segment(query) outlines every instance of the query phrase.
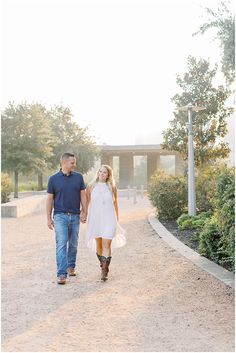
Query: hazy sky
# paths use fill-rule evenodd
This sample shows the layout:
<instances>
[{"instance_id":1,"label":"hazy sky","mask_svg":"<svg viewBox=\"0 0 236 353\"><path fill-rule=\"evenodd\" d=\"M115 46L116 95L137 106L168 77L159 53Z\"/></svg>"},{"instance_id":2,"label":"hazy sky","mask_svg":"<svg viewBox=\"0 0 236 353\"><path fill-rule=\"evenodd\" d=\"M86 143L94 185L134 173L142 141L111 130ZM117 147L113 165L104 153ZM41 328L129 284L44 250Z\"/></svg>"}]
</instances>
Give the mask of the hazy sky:
<instances>
[{"instance_id":1,"label":"hazy sky","mask_svg":"<svg viewBox=\"0 0 236 353\"><path fill-rule=\"evenodd\" d=\"M10 99L18 103L24 100L29 102L37 101L48 106L60 103L70 107L77 121L82 127L89 126L91 134L95 136L98 143L116 144L161 143L161 132L168 127L174 107L170 100L178 89L176 85L176 75L184 72L188 55L210 59L212 63L219 61L219 52L218 43L213 40L214 31L202 36L192 37L192 33L197 31L206 18L205 7L215 8L218 2L214 0L105 0L24 0L4 0L3 5L3 107Z\"/></svg>"}]
</instances>

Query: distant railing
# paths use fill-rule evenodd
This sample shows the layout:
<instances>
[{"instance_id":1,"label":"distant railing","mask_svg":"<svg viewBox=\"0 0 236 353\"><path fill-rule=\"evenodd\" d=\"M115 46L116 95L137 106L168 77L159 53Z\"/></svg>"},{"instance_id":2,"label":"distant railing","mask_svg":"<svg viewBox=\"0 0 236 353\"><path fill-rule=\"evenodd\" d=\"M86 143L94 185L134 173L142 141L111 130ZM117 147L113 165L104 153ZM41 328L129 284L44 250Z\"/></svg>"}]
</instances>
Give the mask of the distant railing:
<instances>
[{"instance_id":1,"label":"distant railing","mask_svg":"<svg viewBox=\"0 0 236 353\"><path fill-rule=\"evenodd\" d=\"M135 203L137 202L137 198L138 196L142 198L147 194L147 191L142 185L140 189L139 189L136 187L132 187L132 188L128 186L128 188L126 189L118 189L118 197L126 197L128 199L133 199L133 203Z\"/></svg>"}]
</instances>

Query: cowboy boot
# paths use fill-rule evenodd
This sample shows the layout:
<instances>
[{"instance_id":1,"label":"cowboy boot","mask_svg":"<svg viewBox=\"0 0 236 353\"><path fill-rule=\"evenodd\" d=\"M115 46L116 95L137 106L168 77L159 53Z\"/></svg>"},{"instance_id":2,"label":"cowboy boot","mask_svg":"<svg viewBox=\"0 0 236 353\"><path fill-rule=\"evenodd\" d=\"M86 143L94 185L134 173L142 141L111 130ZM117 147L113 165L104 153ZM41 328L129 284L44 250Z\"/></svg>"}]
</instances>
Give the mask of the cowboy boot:
<instances>
[{"instance_id":1,"label":"cowboy boot","mask_svg":"<svg viewBox=\"0 0 236 353\"><path fill-rule=\"evenodd\" d=\"M106 281L108 277L109 267L111 261L111 257L107 257L107 258L103 256L101 256L101 260L102 264L101 269L101 280Z\"/></svg>"},{"instance_id":2,"label":"cowboy boot","mask_svg":"<svg viewBox=\"0 0 236 353\"><path fill-rule=\"evenodd\" d=\"M102 256L97 253L96 254L100 263L100 267L102 267L102 263L101 258Z\"/></svg>"},{"instance_id":3,"label":"cowboy boot","mask_svg":"<svg viewBox=\"0 0 236 353\"><path fill-rule=\"evenodd\" d=\"M105 256L101 256L101 280L105 281L107 276L107 263L106 258Z\"/></svg>"},{"instance_id":4,"label":"cowboy boot","mask_svg":"<svg viewBox=\"0 0 236 353\"><path fill-rule=\"evenodd\" d=\"M107 270L108 273L109 271L109 267L111 260L112 257L111 256L107 258L108 265Z\"/></svg>"}]
</instances>

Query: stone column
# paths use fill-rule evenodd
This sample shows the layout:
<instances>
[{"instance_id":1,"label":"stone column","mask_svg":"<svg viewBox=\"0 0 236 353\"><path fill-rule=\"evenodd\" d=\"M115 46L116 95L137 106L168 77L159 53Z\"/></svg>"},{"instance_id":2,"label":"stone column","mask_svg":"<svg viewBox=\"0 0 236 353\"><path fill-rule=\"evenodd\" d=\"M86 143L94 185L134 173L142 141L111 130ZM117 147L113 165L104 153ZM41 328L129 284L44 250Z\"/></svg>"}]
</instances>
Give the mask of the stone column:
<instances>
[{"instance_id":1,"label":"stone column","mask_svg":"<svg viewBox=\"0 0 236 353\"><path fill-rule=\"evenodd\" d=\"M181 157L180 154L175 154L175 175L183 175L186 167L186 164Z\"/></svg>"},{"instance_id":2,"label":"stone column","mask_svg":"<svg viewBox=\"0 0 236 353\"><path fill-rule=\"evenodd\" d=\"M105 164L111 166L113 169L113 156L108 154L102 153L101 158L101 164Z\"/></svg>"},{"instance_id":3,"label":"stone column","mask_svg":"<svg viewBox=\"0 0 236 353\"><path fill-rule=\"evenodd\" d=\"M134 174L134 167L133 154L131 153L124 153L126 154L121 154L119 157L119 188L123 189L128 187L129 184L131 188L133 186Z\"/></svg>"},{"instance_id":4,"label":"stone column","mask_svg":"<svg viewBox=\"0 0 236 353\"><path fill-rule=\"evenodd\" d=\"M160 166L160 154L154 153L151 153L147 154L147 181L149 184L151 177Z\"/></svg>"}]
</instances>

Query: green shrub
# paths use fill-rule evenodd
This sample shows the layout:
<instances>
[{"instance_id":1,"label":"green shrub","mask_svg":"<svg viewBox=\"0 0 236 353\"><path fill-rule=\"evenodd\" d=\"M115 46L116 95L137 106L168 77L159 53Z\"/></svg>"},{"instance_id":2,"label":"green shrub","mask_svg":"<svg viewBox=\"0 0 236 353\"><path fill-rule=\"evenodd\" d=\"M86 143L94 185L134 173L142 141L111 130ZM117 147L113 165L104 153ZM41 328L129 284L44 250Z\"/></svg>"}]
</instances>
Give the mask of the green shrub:
<instances>
[{"instance_id":1,"label":"green shrub","mask_svg":"<svg viewBox=\"0 0 236 353\"><path fill-rule=\"evenodd\" d=\"M188 214L184 214L180 216L177 220L178 228L182 230L187 229L194 229L203 228L204 225L206 221L212 214L211 210L207 212L202 212L196 216L189 216Z\"/></svg>"},{"instance_id":2,"label":"green shrub","mask_svg":"<svg viewBox=\"0 0 236 353\"><path fill-rule=\"evenodd\" d=\"M170 175L162 171L158 171L152 177L150 183L148 187L148 195L154 207L156 207L157 212L159 219L176 219L186 210L187 206L187 191L186 178L180 176L176 176Z\"/></svg>"},{"instance_id":3,"label":"green shrub","mask_svg":"<svg viewBox=\"0 0 236 353\"><path fill-rule=\"evenodd\" d=\"M199 252L203 255L211 259L224 266L230 270L234 271L235 257L235 177L234 168L224 168L219 175L216 176L216 184L215 197L213 202L214 206L214 215L210 221L205 223L202 231L199 235Z\"/></svg>"},{"instance_id":4,"label":"green shrub","mask_svg":"<svg viewBox=\"0 0 236 353\"><path fill-rule=\"evenodd\" d=\"M179 229L183 230L186 229L192 229L193 227L193 219L191 218L187 219L186 219L182 222L181 223L179 226Z\"/></svg>"},{"instance_id":5,"label":"green shrub","mask_svg":"<svg viewBox=\"0 0 236 353\"><path fill-rule=\"evenodd\" d=\"M177 220L177 223L179 226L182 225L182 224L184 221L189 219L190 218L192 217L190 216L186 213L182 214Z\"/></svg>"},{"instance_id":6,"label":"green shrub","mask_svg":"<svg viewBox=\"0 0 236 353\"><path fill-rule=\"evenodd\" d=\"M217 178L216 201L216 215L218 220L221 237L219 244L219 263L225 265L230 269L234 269L235 255L235 177L234 168L227 169Z\"/></svg>"},{"instance_id":7,"label":"green shrub","mask_svg":"<svg viewBox=\"0 0 236 353\"><path fill-rule=\"evenodd\" d=\"M219 210L222 217L222 218L226 217L230 217L229 222L234 222L234 208L235 186L235 175L234 168L230 168L225 170L217 177L216 196L216 206Z\"/></svg>"},{"instance_id":8,"label":"green shrub","mask_svg":"<svg viewBox=\"0 0 236 353\"><path fill-rule=\"evenodd\" d=\"M193 219L192 224L192 228L203 228L204 224L205 224L206 218L203 218L199 219Z\"/></svg>"},{"instance_id":9,"label":"green shrub","mask_svg":"<svg viewBox=\"0 0 236 353\"><path fill-rule=\"evenodd\" d=\"M11 188L12 183L10 178L8 174L4 173L1 173L1 203L4 203L9 202L10 198Z\"/></svg>"},{"instance_id":10,"label":"green shrub","mask_svg":"<svg viewBox=\"0 0 236 353\"><path fill-rule=\"evenodd\" d=\"M221 238L220 242L219 243L219 248L218 252L219 256L219 264L223 265L223 266L232 271L234 271L235 265L235 230L233 226L229 231L226 237L225 233Z\"/></svg>"},{"instance_id":11,"label":"green shrub","mask_svg":"<svg viewBox=\"0 0 236 353\"><path fill-rule=\"evenodd\" d=\"M213 216L205 222L205 225L200 233L198 238L199 240L199 245L198 249L200 254L216 262L218 262L219 258L218 251L218 246L220 239L220 232L218 224L218 220Z\"/></svg>"},{"instance_id":12,"label":"green shrub","mask_svg":"<svg viewBox=\"0 0 236 353\"><path fill-rule=\"evenodd\" d=\"M198 212L213 210L215 206L214 202L215 200L215 196L217 180L217 176L221 174L221 172L225 169L225 165L221 164L215 164L217 165L206 166L206 165L199 169L198 170L198 175L196 179L196 204Z\"/></svg>"}]
</instances>

